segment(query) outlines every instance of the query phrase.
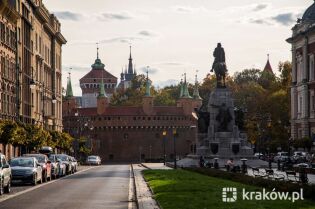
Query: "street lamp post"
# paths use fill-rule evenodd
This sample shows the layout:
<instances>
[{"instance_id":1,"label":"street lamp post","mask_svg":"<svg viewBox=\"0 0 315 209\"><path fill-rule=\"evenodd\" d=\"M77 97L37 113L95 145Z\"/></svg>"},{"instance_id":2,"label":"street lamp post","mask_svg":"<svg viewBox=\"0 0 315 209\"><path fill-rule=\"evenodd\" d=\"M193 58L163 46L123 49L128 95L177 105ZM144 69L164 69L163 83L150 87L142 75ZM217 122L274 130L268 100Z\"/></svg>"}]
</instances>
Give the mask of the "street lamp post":
<instances>
[{"instance_id":1,"label":"street lamp post","mask_svg":"<svg viewBox=\"0 0 315 209\"><path fill-rule=\"evenodd\" d=\"M177 159L176 154L176 139L177 131L174 127L173 131L173 135L174 145L174 169L177 169L177 164L176 157Z\"/></svg>"},{"instance_id":2,"label":"street lamp post","mask_svg":"<svg viewBox=\"0 0 315 209\"><path fill-rule=\"evenodd\" d=\"M164 130L162 134L163 136L163 157L164 165L166 165L166 149L165 151L166 144L165 146L166 142L166 138L167 132Z\"/></svg>"}]
</instances>

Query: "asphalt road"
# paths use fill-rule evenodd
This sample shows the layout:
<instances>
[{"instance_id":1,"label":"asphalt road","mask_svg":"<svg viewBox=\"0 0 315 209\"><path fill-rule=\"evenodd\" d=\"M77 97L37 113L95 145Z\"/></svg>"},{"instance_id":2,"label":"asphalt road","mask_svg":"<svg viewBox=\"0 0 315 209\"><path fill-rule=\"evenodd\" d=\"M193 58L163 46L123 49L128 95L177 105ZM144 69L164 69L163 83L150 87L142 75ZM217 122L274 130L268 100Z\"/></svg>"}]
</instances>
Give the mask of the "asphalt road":
<instances>
[{"instance_id":1,"label":"asphalt road","mask_svg":"<svg viewBox=\"0 0 315 209\"><path fill-rule=\"evenodd\" d=\"M128 209L129 177L129 165L106 165L104 166L95 167L86 171L66 177L46 185L40 187L2 202L0 202L0 208L3 209L119 209Z\"/></svg>"}]
</instances>

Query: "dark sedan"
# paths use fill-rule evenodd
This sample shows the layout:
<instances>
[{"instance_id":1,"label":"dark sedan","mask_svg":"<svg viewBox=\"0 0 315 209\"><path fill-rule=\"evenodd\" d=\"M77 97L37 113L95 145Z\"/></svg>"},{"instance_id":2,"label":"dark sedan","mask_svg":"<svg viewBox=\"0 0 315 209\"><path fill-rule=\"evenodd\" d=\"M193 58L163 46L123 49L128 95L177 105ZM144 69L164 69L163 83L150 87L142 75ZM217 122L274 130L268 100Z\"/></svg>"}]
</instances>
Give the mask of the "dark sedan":
<instances>
[{"instance_id":1,"label":"dark sedan","mask_svg":"<svg viewBox=\"0 0 315 209\"><path fill-rule=\"evenodd\" d=\"M40 164L38 162L36 158L32 157L18 157L11 160L10 163L11 168L12 172L12 183L31 183L36 186L37 182L40 182L41 184L42 180L42 168Z\"/></svg>"},{"instance_id":2,"label":"dark sedan","mask_svg":"<svg viewBox=\"0 0 315 209\"><path fill-rule=\"evenodd\" d=\"M42 167L42 171L43 181L46 182L52 179L52 172L51 163L46 155L42 154L25 154L22 156L31 157L35 157L38 161L39 163Z\"/></svg>"}]
</instances>

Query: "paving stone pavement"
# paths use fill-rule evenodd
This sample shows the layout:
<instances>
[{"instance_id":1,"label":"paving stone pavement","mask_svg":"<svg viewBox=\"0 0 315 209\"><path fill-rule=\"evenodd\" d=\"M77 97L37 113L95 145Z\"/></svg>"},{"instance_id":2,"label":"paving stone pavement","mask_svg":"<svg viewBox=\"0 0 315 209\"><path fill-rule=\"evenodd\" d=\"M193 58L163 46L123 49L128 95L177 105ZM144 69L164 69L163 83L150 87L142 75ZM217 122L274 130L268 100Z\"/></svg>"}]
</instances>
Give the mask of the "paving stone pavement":
<instances>
[{"instance_id":1,"label":"paving stone pavement","mask_svg":"<svg viewBox=\"0 0 315 209\"><path fill-rule=\"evenodd\" d=\"M153 195L141 172L144 170L148 169L147 168L139 164L132 164L133 168L135 183L137 200L138 202L138 208L141 209L160 209L157 202L153 199Z\"/></svg>"}]
</instances>

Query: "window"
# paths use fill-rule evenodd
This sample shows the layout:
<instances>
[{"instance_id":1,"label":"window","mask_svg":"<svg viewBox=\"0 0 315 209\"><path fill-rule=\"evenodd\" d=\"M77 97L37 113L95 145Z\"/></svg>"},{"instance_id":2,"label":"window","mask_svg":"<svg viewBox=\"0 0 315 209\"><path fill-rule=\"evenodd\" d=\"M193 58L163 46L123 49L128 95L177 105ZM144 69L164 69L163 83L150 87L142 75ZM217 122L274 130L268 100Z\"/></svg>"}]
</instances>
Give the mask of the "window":
<instances>
[{"instance_id":1,"label":"window","mask_svg":"<svg viewBox=\"0 0 315 209\"><path fill-rule=\"evenodd\" d=\"M311 54L309 58L309 79L310 81L314 81L314 54Z\"/></svg>"},{"instance_id":2,"label":"window","mask_svg":"<svg viewBox=\"0 0 315 209\"><path fill-rule=\"evenodd\" d=\"M35 48L37 52L38 50L38 34L36 32L35 39Z\"/></svg>"}]
</instances>

